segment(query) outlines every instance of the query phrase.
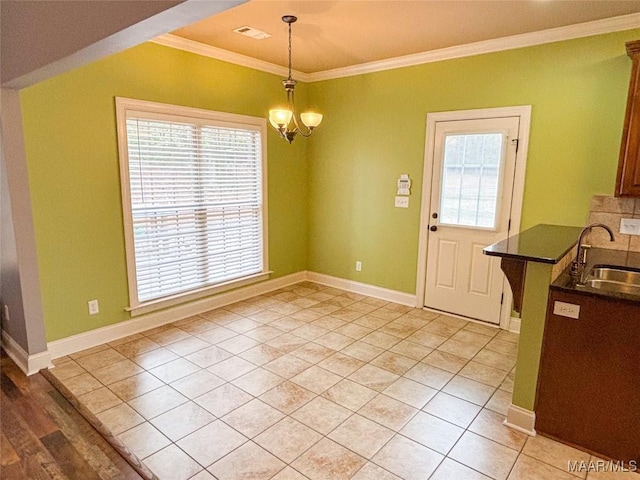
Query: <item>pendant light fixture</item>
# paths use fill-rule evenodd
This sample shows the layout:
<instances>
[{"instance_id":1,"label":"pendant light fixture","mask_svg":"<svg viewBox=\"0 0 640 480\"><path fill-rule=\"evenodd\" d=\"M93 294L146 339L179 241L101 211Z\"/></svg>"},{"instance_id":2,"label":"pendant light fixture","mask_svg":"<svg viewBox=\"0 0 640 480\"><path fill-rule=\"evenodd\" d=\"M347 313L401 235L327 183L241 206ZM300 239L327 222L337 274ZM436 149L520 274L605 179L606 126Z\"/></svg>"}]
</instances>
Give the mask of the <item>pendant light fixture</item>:
<instances>
[{"instance_id":1,"label":"pendant light fixture","mask_svg":"<svg viewBox=\"0 0 640 480\"><path fill-rule=\"evenodd\" d=\"M310 111L301 114L300 119L305 128L301 128L295 113L294 100L294 93L296 82L292 77L292 55L291 40L292 24L297 21L297 17L292 15L286 15L282 17L282 21L288 24L288 78L282 81L286 91L287 99L287 108L278 108L269 110L269 120L272 126L279 132L280 136L290 143L292 143L298 133L305 137L309 137L321 122L323 118L322 114Z\"/></svg>"}]
</instances>

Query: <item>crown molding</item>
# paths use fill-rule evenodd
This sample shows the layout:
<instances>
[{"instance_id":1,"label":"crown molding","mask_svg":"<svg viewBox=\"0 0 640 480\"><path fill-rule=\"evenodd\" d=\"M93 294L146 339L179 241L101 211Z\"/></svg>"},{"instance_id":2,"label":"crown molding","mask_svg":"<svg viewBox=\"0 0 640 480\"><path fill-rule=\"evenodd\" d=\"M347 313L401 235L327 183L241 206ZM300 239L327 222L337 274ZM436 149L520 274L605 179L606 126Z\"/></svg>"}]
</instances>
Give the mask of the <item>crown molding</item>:
<instances>
[{"instance_id":1,"label":"crown molding","mask_svg":"<svg viewBox=\"0 0 640 480\"><path fill-rule=\"evenodd\" d=\"M288 76L288 68L244 55L222 49L171 34L165 34L151 40L151 42L162 45L234 64L286 77ZM309 74L292 70L292 76L298 80L304 82L309 82Z\"/></svg>"},{"instance_id":2,"label":"crown molding","mask_svg":"<svg viewBox=\"0 0 640 480\"><path fill-rule=\"evenodd\" d=\"M640 13L600 20L500 38L451 47L384 60L365 63L347 67L323 71L310 74L310 82L341 78L399 68L465 57L533 46L567 40L632 29L640 27Z\"/></svg>"},{"instance_id":3,"label":"crown molding","mask_svg":"<svg viewBox=\"0 0 640 480\"><path fill-rule=\"evenodd\" d=\"M640 13L626 15L523 34L494 39L377 61L307 74L303 72L292 71L293 76L300 81L308 83L340 78L459 58L527 47L609 33L632 29L640 27ZM155 43L270 73L285 76L289 74L285 67L190 40L170 34L166 34L151 40Z\"/></svg>"}]
</instances>

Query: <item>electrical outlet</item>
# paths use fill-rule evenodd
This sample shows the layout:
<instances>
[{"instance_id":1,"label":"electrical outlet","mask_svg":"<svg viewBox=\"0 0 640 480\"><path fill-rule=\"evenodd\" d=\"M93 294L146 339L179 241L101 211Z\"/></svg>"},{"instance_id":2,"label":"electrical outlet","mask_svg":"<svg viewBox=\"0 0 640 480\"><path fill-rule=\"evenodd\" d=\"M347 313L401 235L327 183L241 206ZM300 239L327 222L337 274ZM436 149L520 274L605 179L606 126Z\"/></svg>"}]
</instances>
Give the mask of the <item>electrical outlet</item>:
<instances>
[{"instance_id":1,"label":"electrical outlet","mask_svg":"<svg viewBox=\"0 0 640 480\"><path fill-rule=\"evenodd\" d=\"M580 305L572 304L564 302L556 301L555 300L553 314L555 315L578 319L580 310Z\"/></svg>"},{"instance_id":2,"label":"electrical outlet","mask_svg":"<svg viewBox=\"0 0 640 480\"><path fill-rule=\"evenodd\" d=\"M620 234L636 235L640 235L640 219L622 218L620 224Z\"/></svg>"},{"instance_id":3,"label":"electrical outlet","mask_svg":"<svg viewBox=\"0 0 640 480\"><path fill-rule=\"evenodd\" d=\"M99 305L98 300L90 300L88 303L88 307L89 313L90 315L94 315L99 313Z\"/></svg>"},{"instance_id":4,"label":"electrical outlet","mask_svg":"<svg viewBox=\"0 0 640 480\"><path fill-rule=\"evenodd\" d=\"M356 271L360 272L362 269L362 262L358 261L356 261L355 267Z\"/></svg>"}]
</instances>

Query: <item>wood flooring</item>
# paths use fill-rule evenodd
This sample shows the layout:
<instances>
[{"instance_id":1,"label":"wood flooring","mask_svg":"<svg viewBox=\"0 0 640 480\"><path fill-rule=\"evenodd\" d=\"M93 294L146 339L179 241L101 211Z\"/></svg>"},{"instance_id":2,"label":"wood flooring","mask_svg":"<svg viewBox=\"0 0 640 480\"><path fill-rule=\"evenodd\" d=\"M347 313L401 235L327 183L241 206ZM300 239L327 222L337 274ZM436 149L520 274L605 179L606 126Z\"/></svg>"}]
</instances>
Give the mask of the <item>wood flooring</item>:
<instances>
[{"instance_id":1,"label":"wood flooring","mask_svg":"<svg viewBox=\"0 0 640 480\"><path fill-rule=\"evenodd\" d=\"M32 480L138 480L142 478L136 472L41 374L26 377L9 357L2 351L0 358L0 478L7 480L27 479Z\"/></svg>"}]
</instances>

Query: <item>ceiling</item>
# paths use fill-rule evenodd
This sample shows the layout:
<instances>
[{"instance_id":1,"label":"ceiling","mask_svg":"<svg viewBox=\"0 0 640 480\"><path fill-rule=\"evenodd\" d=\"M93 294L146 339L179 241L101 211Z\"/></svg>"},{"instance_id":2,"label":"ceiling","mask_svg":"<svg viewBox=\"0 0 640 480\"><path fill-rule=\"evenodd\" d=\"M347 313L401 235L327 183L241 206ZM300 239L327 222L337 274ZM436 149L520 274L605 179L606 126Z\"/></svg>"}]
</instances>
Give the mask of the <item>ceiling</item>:
<instances>
[{"instance_id":1,"label":"ceiling","mask_svg":"<svg viewBox=\"0 0 640 480\"><path fill-rule=\"evenodd\" d=\"M292 14L299 18L293 26L293 66L295 70L309 74L407 55L426 52L478 42L636 13L640 13L640 0L418 0L305 0L301 1L252 0L198 22L172 32L176 36L281 66L287 66L287 25L280 20L283 15ZM249 26L271 34L270 38L257 40L232 32L242 26Z\"/></svg>"}]
</instances>

